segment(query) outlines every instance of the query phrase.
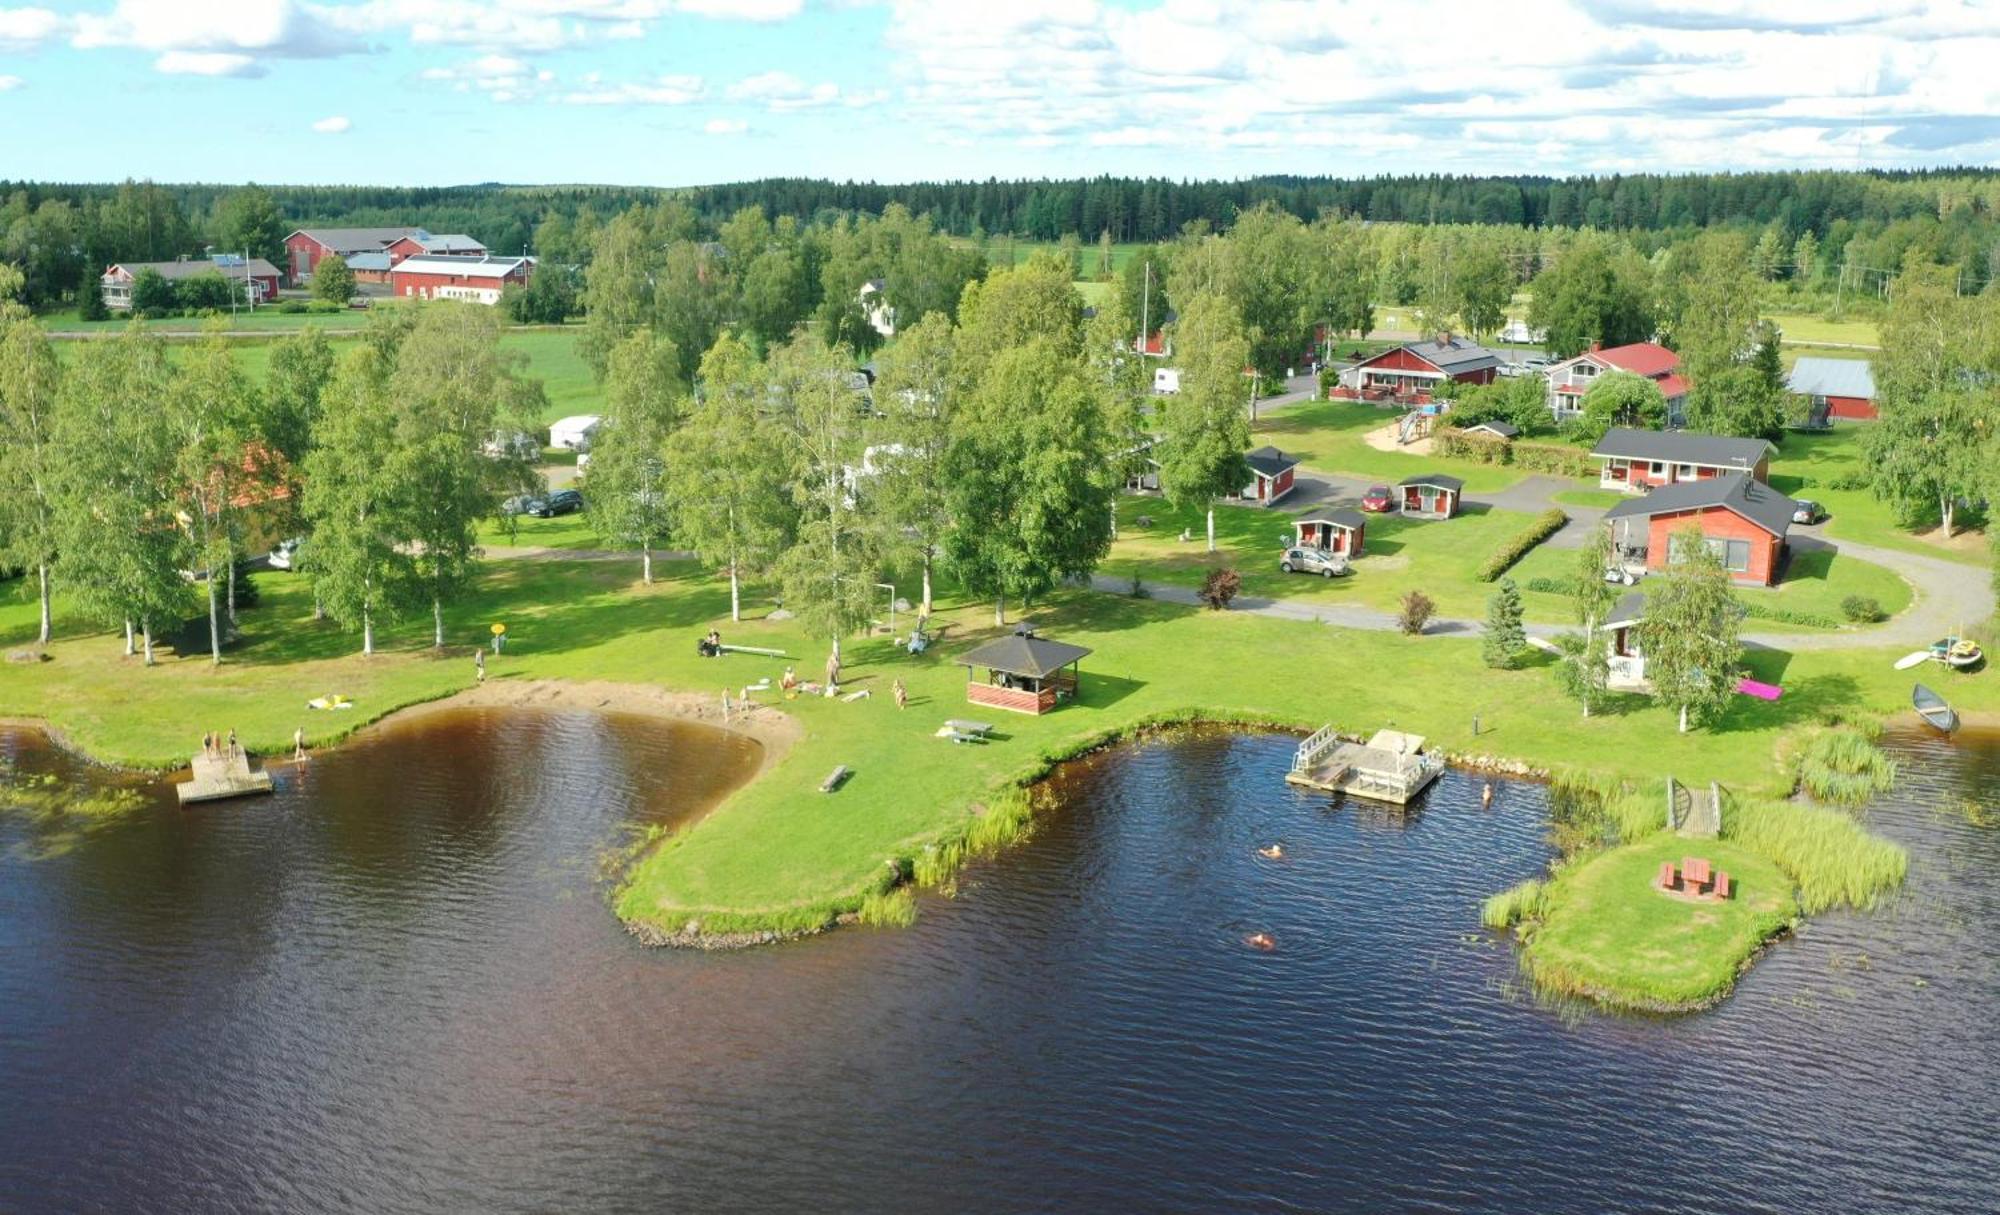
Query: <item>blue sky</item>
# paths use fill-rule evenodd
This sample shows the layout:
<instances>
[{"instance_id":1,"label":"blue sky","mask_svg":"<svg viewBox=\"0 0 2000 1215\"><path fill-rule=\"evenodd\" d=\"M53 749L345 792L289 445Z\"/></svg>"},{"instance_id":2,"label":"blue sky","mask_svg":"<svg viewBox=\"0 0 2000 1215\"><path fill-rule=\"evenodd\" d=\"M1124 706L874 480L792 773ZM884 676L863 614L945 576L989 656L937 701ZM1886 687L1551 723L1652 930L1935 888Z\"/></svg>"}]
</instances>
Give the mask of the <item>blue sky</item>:
<instances>
[{"instance_id":1,"label":"blue sky","mask_svg":"<svg viewBox=\"0 0 2000 1215\"><path fill-rule=\"evenodd\" d=\"M2000 153L2000 4L1958 0L1509 0L1505 3L1314 0L460 0L110 0L22 5L0 0L0 177L444 184L479 181L692 184L777 174L895 180L1120 173L1231 177L1257 173L1574 172L1992 164Z\"/></svg>"}]
</instances>

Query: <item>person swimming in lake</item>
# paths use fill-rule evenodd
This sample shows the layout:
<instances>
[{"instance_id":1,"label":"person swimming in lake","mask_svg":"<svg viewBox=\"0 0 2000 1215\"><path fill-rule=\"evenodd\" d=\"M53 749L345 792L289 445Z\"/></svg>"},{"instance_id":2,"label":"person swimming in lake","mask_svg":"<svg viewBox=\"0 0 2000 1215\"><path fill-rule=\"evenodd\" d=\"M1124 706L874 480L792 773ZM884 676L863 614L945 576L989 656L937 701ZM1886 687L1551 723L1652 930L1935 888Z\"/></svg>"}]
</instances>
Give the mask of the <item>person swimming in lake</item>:
<instances>
[{"instance_id":1,"label":"person swimming in lake","mask_svg":"<svg viewBox=\"0 0 2000 1215\"><path fill-rule=\"evenodd\" d=\"M1244 938L1245 944L1256 950L1267 952L1274 950L1276 945L1275 940L1271 935L1265 932L1256 932Z\"/></svg>"},{"instance_id":2,"label":"person swimming in lake","mask_svg":"<svg viewBox=\"0 0 2000 1215\"><path fill-rule=\"evenodd\" d=\"M1282 846L1275 843L1257 850L1259 855L1267 859L1282 859L1285 855Z\"/></svg>"}]
</instances>

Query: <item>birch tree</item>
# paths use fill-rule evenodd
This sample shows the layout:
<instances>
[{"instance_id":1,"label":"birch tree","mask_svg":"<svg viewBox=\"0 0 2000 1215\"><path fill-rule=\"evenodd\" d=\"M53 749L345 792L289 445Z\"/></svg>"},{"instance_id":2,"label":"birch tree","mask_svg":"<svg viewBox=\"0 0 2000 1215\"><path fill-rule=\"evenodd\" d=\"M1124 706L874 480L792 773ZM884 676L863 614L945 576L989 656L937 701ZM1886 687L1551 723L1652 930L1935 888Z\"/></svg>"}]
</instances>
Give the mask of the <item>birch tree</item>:
<instances>
[{"instance_id":1,"label":"birch tree","mask_svg":"<svg viewBox=\"0 0 2000 1215\"><path fill-rule=\"evenodd\" d=\"M53 437L62 371L44 330L16 305L0 302L0 559L34 573L38 605L38 644L46 645L52 638L52 570L59 554L55 509L57 465L63 451Z\"/></svg>"},{"instance_id":2,"label":"birch tree","mask_svg":"<svg viewBox=\"0 0 2000 1215\"><path fill-rule=\"evenodd\" d=\"M412 582L410 557L400 548L396 516L400 487L394 457L397 445L397 419L387 392L388 369L375 349L364 344L344 355L324 392L316 444L305 459L303 510L314 540L303 556L317 597L338 623L361 631L363 656L374 655L376 621L400 608Z\"/></svg>"},{"instance_id":3,"label":"birch tree","mask_svg":"<svg viewBox=\"0 0 2000 1215\"><path fill-rule=\"evenodd\" d=\"M785 602L807 634L830 637L832 660L840 661L842 637L867 624L874 609L878 563L873 531L860 512L852 483L861 452L861 407L848 382L848 364L843 348L828 348L814 336L803 334L773 352L767 369L777 394L780 415L799 461L792 492L800 514L796 540L776 564Z\"/></svg>"},{"instance_id":4,"label":"birch tree","mask_svg":"<svg viewBox=\"0 0 2000 1215\"><path fill-rule=\"evenodd\" d=\"M594 531L609 543L639 549L643 583L653 583L652 554L671 532L671 514L666 488L665 450L685 402L686 388L680 373L680 356L672 343L643 328L631 334L611 352L606 377L606 409L591 443L591 459L585 482L590 492L589 518Z\"/></svg>"},{"instance_id":5,"label":"birch tree","mask_svg":"<svg viewBox=\"0 0 2000 1215\"><path fill-rule=\"evenodd\" d=\"M748 347L731 335L723 335L704 357L700 370L701 398L685 425L675 430L666 443L666 486L674 508L676 534L706 565L725 569L730 577L731 621L741 620L742 577L768 570L796 526L797 509L791 497L792 463L787 434L762 414L767 385L762 366Z\"/></svg>"},{"instance_id":6,"label":"birch tree","mask_svg":"<svg viewBox=\"0 0 2000 1215\"><path fill-rule=\"evenodd\" d=\"M208 618L211 662L221 664L224 614L219 581L233 582L238 546L237 508L248 481L245 464L254 389L242 372L220 330L212 330L184 359L165 396L161 416L176 454L175 478L180 499L178 512L192 539L194 560L201 571Z\"/></svg>"},{"instance_id":7,"label":"birch tree","mask_svg":"<svg viewBox=\"0 0 2000 1215\"><path fill-rule=\"evenodd\" d=\"M1187 298L1175 334L1176 350L1181 366L1181 391L1166 398L1161 413L1164 435L1159 451L1162 491L1177 506L1201 505L1205 510L1207 551L1215 552L1215 498L1244 486L1251 475L1244 456L1250 437L1242 371L1250 347L1230 304L1219 295L1203 293Z\"/></svg>"},{"instance_id":8,"label":"birch tree","mask_svg":"<svg viewBox=\"0 0 2000 1215\"><path fill-rule=\"evenodd\" d=\"M876 431L881 444L871 449L873 478L861 489L876 505L887 549L911 554L921 567L921 613L927 617L933 610L933 574L949 526L951 501L947 465L957 403L954 364L955 333L948 317L933 312L900 334L898 341L882 353L875 395L884 416Z\"/></svg>"},{"instance_id":9,"label":"birch tree","mask_svg":"<svg viewBox=\"0 0 2000 1215\"><path fill-rule=\"evenodd\" d=\"M1648 595L1645 617L1638 628L1656 701L1677 709L1680 732L1721 715L1734 693L1742 653L1738 638L1741 610L1731 592L1728 572L1697 527L1688 527L1669 536L1672 552L1666 576Z\"/></svg>"}]
</instances>

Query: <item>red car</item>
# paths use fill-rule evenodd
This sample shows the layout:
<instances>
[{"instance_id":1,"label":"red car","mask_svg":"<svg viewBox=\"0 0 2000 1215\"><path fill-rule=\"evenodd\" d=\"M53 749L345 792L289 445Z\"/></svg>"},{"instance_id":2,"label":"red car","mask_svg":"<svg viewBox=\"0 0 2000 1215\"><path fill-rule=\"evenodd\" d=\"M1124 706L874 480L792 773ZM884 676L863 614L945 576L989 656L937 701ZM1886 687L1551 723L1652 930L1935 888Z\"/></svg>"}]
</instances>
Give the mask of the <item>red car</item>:
<instances>
[{"instance_id":1,"label":"red car","mask_svg":"<svg viewBox=\"0 0 2000 1215\"><path fill-rule=\"evenodd\" d=\"M1393 504L1393 497L1389 487L1379 485L1368 488L1360 502L1360 508L1364 511L1375 513L1389 512Z\"/></svg>"}]
</instances>

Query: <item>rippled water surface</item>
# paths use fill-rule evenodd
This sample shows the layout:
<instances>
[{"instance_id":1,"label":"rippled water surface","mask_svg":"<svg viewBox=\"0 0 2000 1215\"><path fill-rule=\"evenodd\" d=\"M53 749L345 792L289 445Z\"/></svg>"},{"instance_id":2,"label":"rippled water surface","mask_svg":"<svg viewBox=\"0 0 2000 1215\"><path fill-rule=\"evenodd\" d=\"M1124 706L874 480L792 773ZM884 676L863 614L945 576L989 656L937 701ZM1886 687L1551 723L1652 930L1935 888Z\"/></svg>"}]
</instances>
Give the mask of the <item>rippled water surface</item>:
<instances>
[{"instance_id":1,"label":"rippled water surface","mask_svg":"<svg viewBox=\"0 0 2000 1215\"><path fill-rule=\"evenodd\" d=\"M854 930L742 955L644 951L607 914L600 860L637 826L697 813L756 766L755 746L694 727L588 714L463 712L416 721L321 758L274 798L183 811L164 804L80 834L29 811L0 818L0 1210L1499 1210L1966 1211L1991 1209L2000 1166L2000 831L1963 814L1964 801L2000 802L2000 743L1895 740L1906 781L1868 816L1914 854L1908 892L1886 913L1824 916L1768 954L1718 1011L1670 1021L1547 1007L1518 989L1512 949L1477 926L1478 900L1546 863L1541 790L1509 784L1481 811L1476 780L1452 773L1412 812L1324 802L1280 783L1292 739L1207 733L1116 749L1063 772L1061 807L1026 845L969 873L957 900L928 899L910 931ZM0 735L20 774L70 769L30 735ZM1272 953L1244 948L1252 931L1275 938Z\"/></svg>"}]
</instances>

